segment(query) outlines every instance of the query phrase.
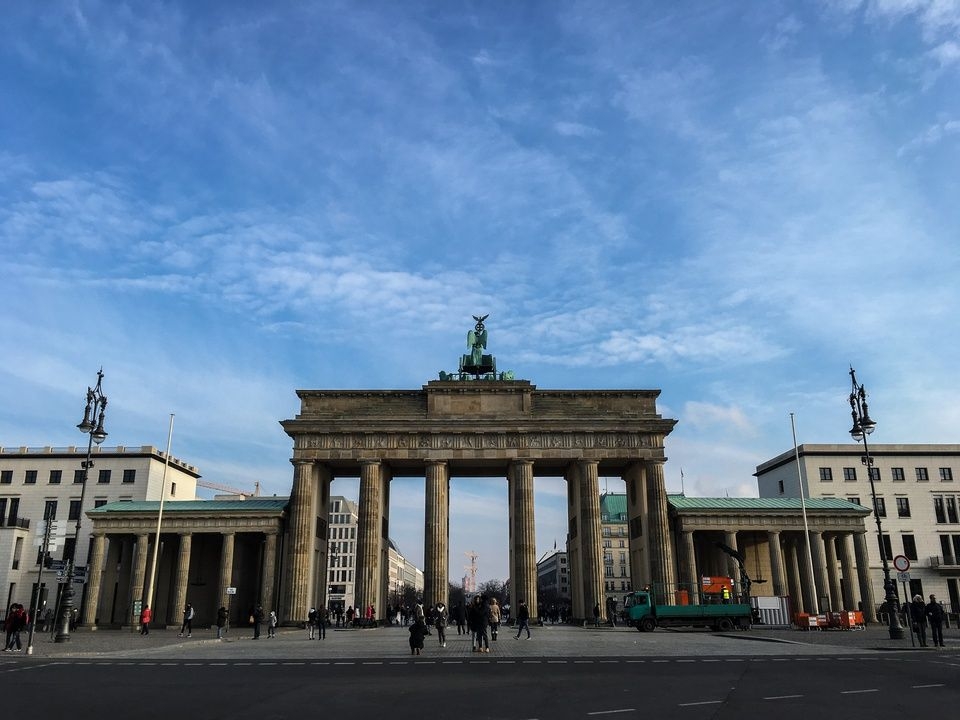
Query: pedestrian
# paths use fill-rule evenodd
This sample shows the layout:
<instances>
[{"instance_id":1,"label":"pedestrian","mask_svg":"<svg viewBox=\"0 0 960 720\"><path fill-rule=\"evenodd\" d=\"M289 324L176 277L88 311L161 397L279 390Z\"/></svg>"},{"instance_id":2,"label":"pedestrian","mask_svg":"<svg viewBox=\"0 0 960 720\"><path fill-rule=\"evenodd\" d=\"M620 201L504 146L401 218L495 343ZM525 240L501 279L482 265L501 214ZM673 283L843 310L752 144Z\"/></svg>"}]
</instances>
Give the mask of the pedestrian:
<instances>
[{"instance_id":1,"label":"pedestrian","mask_svg":"<svg viewBox=\"0 0 960 720\"><path fill-rule=\"evenodd\" d=\"M487 634L488 618L486 607L483 596L477 594L473 599L469 611L468 620L473 636L473 652L489 653L489 642Z\"/></svg>"},{"instance_id":2,"label":"pedestrian","mask_svg":"<svg viewBox=\"0 0 960 720\"><path fill-rule=\"evenodd\" d=\"M466 623L466 609L464 603L461 602L457 602L454 607L454 617L457 627L457 634L460 635L467 634Z\"/></svg>"},{"instance_id":3,"label":"pedestrian","mask_svg":"<svg viewBox=\"0 0 960 720\"><path fill-rule=\"evenodd\" d=\"M268 628L268 638L276 638L276 630L278 623L278 619L276 611L272 609L269 613L267 620Z\"/></svg>"},{"instance_id":4,"label":"pedestrian","mask_svg":"<svg viewBox=\"0 0 960 720\"><path fill-rule=\"evenodd\" d=\"M930 602L925 607L925 616L929 620L931 628L931 634L934 646L944 647L942 630L945 614L942 605L937 602L935 595L931 594L929 597Z\"/></svg>"},{"instance_id":5,"label":"pedestrian","mask_svg":"<svg viewBox=\"0 0 960 720\"><path fill-rule=\"evenodd\" d=\"M22 651L21 636L21 631L26 627L27 621L27 616L22 605L14 602L11 606L4 623L4 629L6 632L6 638L4 651Z\"/></svg>"},{"instance_id":6,"label":"pedestrian","mask_svg":"<svg viewBox=\"0 0 960 720\"><path fill-rule=\"evenodd\" d=\"M308 633L308 639L311 640L315 639L317 626L317 610L315 607L311 607L308 613L308 617L306 622Z\"/></svg>"},{"instance_id":7,"label":"pedestrian","mask_svg":"<svg viewBox=\"0 0 960 720\"><path fill-rule=\"evenodd\" d=\"M187 633L187 637L192 637L192 621L194 617L194 609L190 603L187 603L184 608L181 628L178 637L182 637L185 631Z\"/></svg>"},{"instance_id":8,"label":"pedestrian","mask_svg":"<svg viewBox=\"0 0 960 720\"><path fill-rule=\"evenodd\" d=\"M922 596L918 594L913 599L909 606L909 614L912 624L913 630L916 634L921 647L927 647L926 636L926 625L925 606L923 602Z\"/></svg>"},{"instance_id":9,"label":"pedestrian","mask_svg":"<svg viewBox=\"0 0 960 720\"><path fill-rule=\"evenodd\" d=\"M261 605L257 605L251 615L251 620L254 630L253 639L259 639L261 632L261 625L264 619L264 612Z\"/></svg>"},{"instance_id":10,"label":"pedestrian","mask_svg":"<svg viewBox=\"0 0 960 720\"><path fill-rule=\"evenodd\" d=\"M222 640L225 632L228 618L228 612L225 606L221 606L217 612L216 626L217 628L217 640Z\"/></svg>"},{"instance_id":11,"label":"pedestrian","mask_svg":"<svg viewBox=\"0 0 960 720\"><path fill-rule=\"evenodd\" d=\"M422 619L416 619L409 629L409 643L411 650L411 654L420 655L424 647L424 639L428 631L428 628Z\"/></svg>"},{"instance_id":12,"label":"pedestrian","mask_svg":"<svg viewBox=\"0 0 960 720\"><path fill-rule=\"evenodd\" d=\"M329 621L329 617L327 609L322 607L317 610L317 616L316 620L317 624L317 639L325 639L327 626Z\"/></svg>"},{"instance_id":13,"label":"pedestrian","mask_svg":"<svg viewBox=\"0 0 960 720\"><path fill-rule=\"evenodd\" d=\"M525 601L520 599L517 615L517 632L515 638L520 639L521 632L525 629L526 631L526 639L531 639L531 635L529 625L529 610Z\"/></svg>"},{"instance_id":14,"label":"pedestrian","mask_svg":"<svg viewBox=\"0 0 960 720\"><path fill-rule=\"evenodd\" d=\"M593 611L594 623L595 627L600 627L600 621L601 611L599 602L594 605Z\"/></svg>"},{"instance_id":15,"label":"pedestrian","mask_svg":"<svg viewBox=\"0 0 960 720\"><path fill-rule=\"evenodd\" d=\"M488 622L490 629L491 640L496 642L499 628L501 623L502 615L501 609L495 596L491 596L487 608Z\"/></svg>"},{"instance_id":16,"label":"pedestrian","mask_svg":"<svg viewBox=\"0 0 960 720\"><path fill-rule=\"evenodd\" d=\"M143 605L140 616L140 635L148 635L153 613L148 603Z\"/></svg>"},{"instance_id":17,"label":"pedestrian","mask_svg":"<svg viewBox=\"0 0 960 720\"><path fill-rule=\"evenodd\" d=\"M421 622L425 622L425 612L423 606L422 601L418 600L415 605L413 614L414 618L414 622L420 621Z\"/></svg>"},{"instance_id":18,"label":"pedestrian","mask_svg":"<svg viewBox=\"0 0 960 720\"><path fill-rule=\"evenodd\" d=\"M445 630L448 620L448 614L447 609L444 603L441 601L436 604L434 614L434 620L435 626L438 632L438 640L440 647L446 647Z\"/></svg>"},{"instance_id":19,"label":"pedestrian","mask_svg":"<svg viewBox=\"0 0 960 720\"><path fill-rule=\"evenodd\" d=\"M354 618L356 613L352 605L347 608L346 614L346 624L348 627L353 625Z\"/></svg>"},{"instance_id":20,"label":"pedestrian","mask_svg":"<svg viewBox=\"0 0 960 720\"><path fill-rule=\"evenodd\" d=\"M43 616L43 632L53 631L54 617L54 612L52 608L47 608Z\"/></svg>"}]
</instances>

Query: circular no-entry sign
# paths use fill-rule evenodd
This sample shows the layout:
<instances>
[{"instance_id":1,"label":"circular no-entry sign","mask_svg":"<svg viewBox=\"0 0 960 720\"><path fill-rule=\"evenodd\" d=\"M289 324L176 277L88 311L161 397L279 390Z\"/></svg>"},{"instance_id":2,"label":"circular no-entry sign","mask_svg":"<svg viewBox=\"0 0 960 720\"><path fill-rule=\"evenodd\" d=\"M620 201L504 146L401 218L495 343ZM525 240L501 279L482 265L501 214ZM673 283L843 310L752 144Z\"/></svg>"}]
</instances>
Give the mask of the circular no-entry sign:
<instances>
[{"instance_id":1,"label":"circular no-entry sign","mask_svg":"<svg viewBox=\"0 0 960 720\"><path fill-rule=\"evenodd\" d=\"M893 564L895 569L900 572L905 572L909 570L910 566L910 561L906 556L902 555L896 555L893 560Z\"/></svg>"}]
</instances>

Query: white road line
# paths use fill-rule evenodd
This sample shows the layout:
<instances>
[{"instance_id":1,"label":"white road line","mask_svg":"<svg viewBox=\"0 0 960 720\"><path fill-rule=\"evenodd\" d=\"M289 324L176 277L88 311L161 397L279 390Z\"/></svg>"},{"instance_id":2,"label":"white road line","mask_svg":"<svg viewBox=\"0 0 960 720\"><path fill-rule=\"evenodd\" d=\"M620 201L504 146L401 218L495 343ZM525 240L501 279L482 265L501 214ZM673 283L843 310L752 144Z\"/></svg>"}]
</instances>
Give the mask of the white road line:
<instances>
[{"instance_id":1,"label":"white road line","mask_svg":"<svg viewBox=\"0 0 960 720\"><path fill-rule=\"evenodd\" d=\"M597 716L602 715L622 713L631 712L636 712L635 708L625 708L621 709L602 711L587 712L587 716Z\"/></svg>"},{"instance_id":2,"label":"white road line","mask_svg":"<svg viewBox=\"0 0 960 720\"><path fill-rule=\"evenodd\" d=\"M875 688L870 689L855 690L845 691L841 691L841 694L859 694L872 693L879 692L879 689Z\"/></svg>"},{"instance_id":3,"label":"white road line","mask_svg":"<svg viewBox=\"0 0 960 720\"><path fill-rule=\"evenodd\" d=\"M212 662L211 661L210 666L227 666L228 664L229 663L223 662Z\"/></svg>"},{"instance_id":4,"label":"white road line","mask_svg":"<svg viewBox=\"0 0 960 720\"><path fill-rule=\"evenodd\" d=\"M677 706L681 707L686 707L707 705L716 704L721 704L725 701L721 700L714 700L710 701L706 701L687 703L682 703Z\"/></svg>"},{"instance_id":5,"label":"white road line","mask_svg":"<svg viewBox=\"0 0 960 720\"><path fill-rule=\"evenodd\" d=\"M498 664L514 664L517 662L513 660L496 660L495 663Z\"/></svg>"},{"instance_id":6,"label":"white road line","mask_svg":"<svg viewBox=\"0 0 960 720\"><path fill-rule=\"evenodd\" d=\"M301 666L307 664L304 662L283 662L282 664L285 666Z\"/></svg>"},{"instance_id":7,"label":"white road line","mask_svg":"<svg viewBox=\"0 0 960 720\"><path fill-rule=\"evenodd\" d=\"M8 673L41 668L48 667L60 664L61 663L43 663L45 664L20 666L21 667L6 668L0 671L0 672L4 673Z\"/></svg>"},{"instance_id":8,"label":"white road line","mask_svg":"<svg viewBox=\"0 0 960 720\"><path fill-rule=\"evenodd\" d=\"M567 664L568 660L548 660L547 663L550 664Z\"/></svg>"},{"instance_id":9,"label":"white road line","mask_svg":"<svg viewBox=\"0 0 960 720\"><path fill-rule=\"evenodd\" d=\"M800 698L804 696L801 694L794 694L792 695L774 696L764 697L763 700L772 700L791 699Z\"/></svg>"},{"instance_id":10,"label":"white road line","mask_svg":"<svg viewBox=\"0 0 960 720\"><path fill-rule=\"evenodd\" d=\"M577 664L593 664L594 660L575 660L574 663Z\"/></svg>"},{"instance_id":11,"label":"white road line","mask_svg":"<svg viewBox=\"0 0 960 720\"><path fill-rule=\"evenodd\" d=\"M694 659L693 659L679 659L675 661L678 663L694 663L698 661Z\"/></svg>"},{"instance_id":12,"label":"white road line","mask_svg":"<svg viewBox=\"0 0 960 720\"><path fill-rule=\"evenodd\" d=\"M700 662L709 663L717 663L722 661L718 659L717 659L701 659Z\"/></svg>"},{"instance_id":13,"label":"white road line","mask_svg":"<svg viewBox=\"0 0 960 720\"><path fill-rule=\"evenodd\" d=\"M446 661L443 661L442 664L463 664L463 661L457 660L450 660Z\"/></svg>"},{"instance_id":14,"label":"white road line","mask_svg":"<svg viewBox=\"0 0 960 720\"><path fill-rule=\"evenodd\" d=\"M940 687L944 687L944 684L927 684L923 685L918 685L910 686L914 689L920 689Z\"/></svg>"},{"instance_id":15,"label":"white road line","mask_svg":"<svg viewBox=\"0 0 960 720\"><path fill-rule=\"evenodd\" d=\"M258 665L263 666L274 666L278 664L275 662L259 662Z\"/></svg>"},{"instance_id":16,"label":"white road line","mask_svg":"<svg viewBox=\"0 0 960 720\"><path fill-rule=\"evenodd\" d=\"M540 664L543 662L540 660L525 660L524 659L523 664Z\"/></svg>"},{"instance_id":17,"label":"white road line","mask_svg":"<svg viewBox=\"0 0 960 720\"><path fill-rule=\"evenodd\" d=\"M339 661L334 663L336 665L353 665L356 663L352 661Z\"/></svg>"},{"instance_id":18,"label":"white road line","mask_svg":"<svg viewBox=\"0 0 960 720\"><path fill-rule=\"evenodd\" d=\"M198 662L189 662L183 664L188 667L191 666L200 666L204 665L204 663Z\"/></svg>"},{"instance_id":19,"label":"white road line","mask_svg":"<svg viewBox=\"0 0 960 720\"><path fill-rule=\"evenodd\" d=\"M383 661L365 661L361 664L366 665L384 665Z\"/></svg>"}]
</instances>

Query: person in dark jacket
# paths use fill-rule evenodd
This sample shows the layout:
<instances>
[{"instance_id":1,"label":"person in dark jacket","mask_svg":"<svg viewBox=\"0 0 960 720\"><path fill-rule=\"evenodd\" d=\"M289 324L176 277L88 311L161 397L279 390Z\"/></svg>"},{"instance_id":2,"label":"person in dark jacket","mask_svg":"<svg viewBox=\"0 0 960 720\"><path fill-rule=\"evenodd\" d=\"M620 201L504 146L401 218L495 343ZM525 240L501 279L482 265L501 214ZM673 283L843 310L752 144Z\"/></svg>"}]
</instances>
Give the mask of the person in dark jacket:
<instances>
[{"instance_id":1,"label":"person in dark jacket","mask_svg":"<svg viewBox=\"0 0 960 720\"><path fill-rule=\"evenodd\" d=\"M935 647L944 647L942 630L945 614L942 606L936 602L936 596L932 594L929 597L930 602L925 606L925 617L930 621L932 639Z\"/></svg>"},{"instance_id":2,"label":"person in dark jacket","mask_svg":"<svg viewBox=\"0 0 960 720\"><path fill-rule=\"evenodd\" d=\"M489 641L487 633L488 622L488 618L485 600L481 595L476 595L473 599L468 612L468 622L473 635L473 652L489 653Z\"/></svg>"},{"instance_id":3,"label":"person in dark jacket","mask_svg":"<svg viewBox=\"0 0 960 720\"><path fill-rule=\"evenodd\" d=\"M222 640L227 623L228 616L228 612L224 605L218 609L216 622L217 632L217 640Z\"/></svg>"},{"instance_id":4,"label":"person in dark jacket","mask_svg":"<svg viewBox=\"0 0 960 720\"><path fill-rule=\"evenodd\" d=\"M913 600L909 606L909 613L913 629L916 634L921 647L927 647L926 636L926 626L925 605L920 594L914 596Z\"/></svg>"},{"instance_id":5,"label":"person in dark jacket","mask_svg":"<svg viewBox=\"0 0 960 720\"><path fill-rule=\"evenodd\" d=\"M455 604L453 611L453 617L457 626L457 634L460 635L467 634L466 621L466 609L463 603L459 602Z\"/></svg>"},{"instance_id":6,"label":"person in dark jacket","mask_svg":"<svg viewBox=\"0 0 960 720\"><path fill-rule=\"evenodd\" d=\"M261 625L264 619L264 612L262 606L257 605L252 614L254 632L253 639L259 639L261 632Z\"/></svg>"},{"instance_id":7,"label":"person in dark jacket","mask_svg":"<svg viewBox=\"0 0 960 720\"><path fill-rule=\"evenodd\" d=\"M423 620L418 618L409 628L409 643L411 650L411 654L421 655L424 646L424 640L428 629Z\"/></svg>"},{"instance_id":8,"label":"person in dark jacket","mask_svg":"<svg viewBox=\"0 0 960 720\"><path fill-rule=\"evenodd\" d=\"M526 638L529 640L531 636L529 625L529 610L525 600L520 600L517 615L517 632L514 638L519 639L521 634L524 629L526 630Z\"/></svg>"}]
</instances>

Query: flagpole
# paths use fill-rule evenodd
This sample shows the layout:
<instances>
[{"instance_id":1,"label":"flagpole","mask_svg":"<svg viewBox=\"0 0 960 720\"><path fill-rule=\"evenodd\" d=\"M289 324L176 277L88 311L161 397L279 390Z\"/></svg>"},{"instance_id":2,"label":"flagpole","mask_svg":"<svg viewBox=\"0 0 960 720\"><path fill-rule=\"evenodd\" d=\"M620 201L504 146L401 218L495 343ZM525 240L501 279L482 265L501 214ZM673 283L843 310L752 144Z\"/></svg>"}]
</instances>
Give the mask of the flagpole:
<instances>
[{"instance_id":1,"label":"flagpole","mask_svg":"<svg viewBox=\"0 0 960 720\"><path fill-rule=\"evenodd\" d=\"M174 420L175 415L171 412L169 422L168 437L163 471L161 483L161 488L155 539L152 557L151 567L147 589L146 606L152 608L157 565L160 542L161 528L165 494L166 490L166 479L170 458Z\"/></svg>"},{"instance_id":2,"label":"flagpole","mask_svg":"<svg viewBox=\"0 0 960 720\"><path fill-rule=\"evenodd\" d=\"M819 600L816 593L816 585L814 577L814 569L809 529L804 496L804 486L796 435L794 413L790 412L790 416L798 478L800 500L803 519L807 553L809 580L813 589L813 605L812 609L819 615Z\"/></svg>"}]
</instances>

